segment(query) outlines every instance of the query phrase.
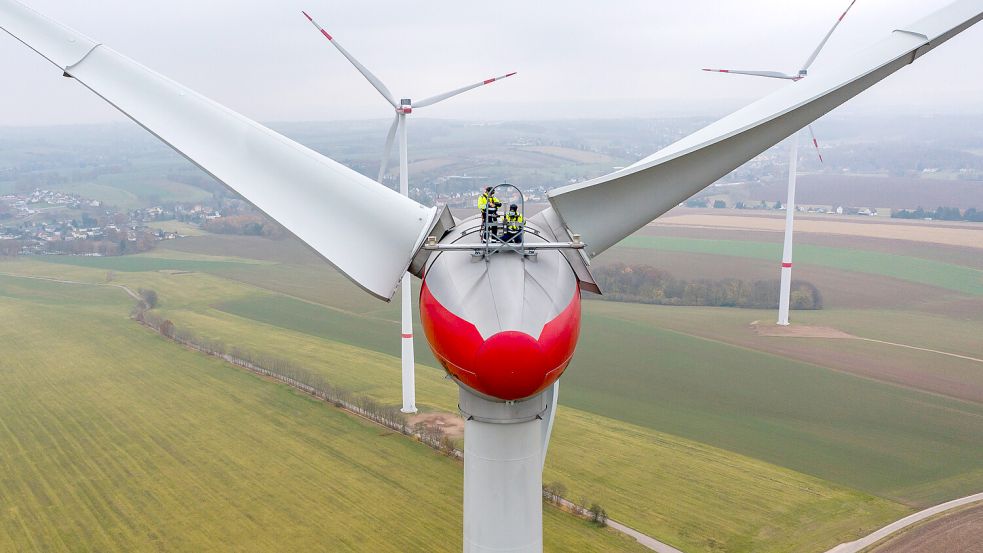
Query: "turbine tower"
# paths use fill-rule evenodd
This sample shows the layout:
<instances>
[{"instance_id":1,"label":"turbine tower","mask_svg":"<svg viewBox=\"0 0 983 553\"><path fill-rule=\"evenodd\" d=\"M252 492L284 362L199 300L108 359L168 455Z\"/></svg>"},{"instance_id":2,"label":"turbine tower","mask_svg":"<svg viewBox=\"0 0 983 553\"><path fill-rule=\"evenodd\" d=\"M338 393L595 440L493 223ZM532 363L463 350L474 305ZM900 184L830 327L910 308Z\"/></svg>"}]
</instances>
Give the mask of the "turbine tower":
<instances>
[{"instance_id":1,"label":"turbine tower","mask_svg":"<svg viewBox=\"0 0 983 553\"><path fill-rule=\"evenodd\" d=\"M798 132L790 136L789 170L788 179L787 200L785 205L786 215L781 271L778 325L785 326L789 325L789 312L793 243L793 234L798 154ZM758 71L715 69L702 69L704 71L789 80L795 82L807 78L809 69L857 0L851 0L850 4L837 20L797 73L791 74L773 71ZM808 127L812 142L822 163L823 159L811 123Z\"/></svg>"},{"instance_id":2,"label":"turbine tower","mask_svg":"<svg viewBox=\"0 0 983 553\"><path fill-rule=\"evenodd\" d=\"M837 69L794 87L786 87L625 168L604 176L548 191L550 206L527 220L522 245L483 242L478 217L458 221L447 210L422 205L223 106L34 11L15 0L0 0L0 27L52 62L60 72L82 84L280 223L366 291L383 300L391 299L407 271L422 279L420 314L432 351L459 388L459 405L466 419L464 465L464 552L542 552L542 469L555 410L557 382L569 364L580 334L581 291L598 291L587 262L701 190L850 99L982 20L983 0L958 0L840 61Z\"/></svg>"},{"instance_id":3,"label":"turbine tower","mask_svg":"<svg viewBox=\"0 0 983 553\"><path fill-rule=\"evenodd\" d=\"M407 132L407 117L413 110L432 105L479 87L513 76L516 72L508 73L502 76L491 78L415 102L407 98L397 100L384 83L355 58L330 34L305 11L301 12L317 29L366 79L396 111L395 116L388 132L377 181L382 183L387 171L394 139L398 134L399 146L399 161L400 193L408 197L409 193L408 180ZM415 364L412 317L411 282L408 272L401 281L401 326L402 412L413 413L417 411L415 399Z\"/></svg>"}]
</instances>

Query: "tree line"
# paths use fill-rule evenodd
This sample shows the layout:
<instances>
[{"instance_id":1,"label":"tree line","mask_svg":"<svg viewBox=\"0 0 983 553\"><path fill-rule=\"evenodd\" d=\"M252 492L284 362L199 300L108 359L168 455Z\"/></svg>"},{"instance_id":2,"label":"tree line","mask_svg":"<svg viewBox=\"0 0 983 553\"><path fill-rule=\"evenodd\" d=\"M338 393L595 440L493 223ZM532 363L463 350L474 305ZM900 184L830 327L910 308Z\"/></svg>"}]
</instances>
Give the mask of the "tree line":
<instances>
[{"instance_id":1,"label":"tree line","mask_svg":"<svg viewBox=\"0 0 983 553\"><path fill-rule=\"evenodd\" d=\"M901 219L928 219L950 221L958 221L983 222L983 211L979 211L975 208L971 208L961 211L957 208L940 206L934 211L927 211L920 207L914 210L901 210L892 212L891 217Z\"/></svg>"},{"instance_id":2,"label":"tree line","mask_svg":"<svg viewBox=\"0 0 983 553\"><path fill-rule=\"evenodd\" d=\"M680 306L709 306L751 308L778 308L780 283L777 279L752 281L730 278L716 280L706 279L687 280L674 278L669 272L647 265L629 265L621 262L592 268L592 272L603 293L598 299L611 301ZM818 288L810 282L795 280L791 282L790 309L813 310L822 309L823 303L822 296Z\"/></svg>"},{"instance_id":3,"label":"tree line","mask_svg":"<svg viewBox=\"0 0 983 553\"><path fill-rule=\"evenodd\" d=\"M560 508L568 511L576 515L584 518L600 526L606 526L608 518L606 512L598 502L582 497L577 504L564 498L567 493L566 485L559 481L554 481L543 485L543 496L546 501Z\"/></svg>"},{"instance_id":4,"label":"tree line","mask_svg":"<svg viewBox=\"0 0 983 553\"><path fill-rule=\"evenodd\" d=\"M223 217L207 220L202 225L202 229L212 233L257 236L261 236L273 239L280 239L287 236L285 229L270 219L260 214L243 214Z\"/></svg>"}]
</instances>

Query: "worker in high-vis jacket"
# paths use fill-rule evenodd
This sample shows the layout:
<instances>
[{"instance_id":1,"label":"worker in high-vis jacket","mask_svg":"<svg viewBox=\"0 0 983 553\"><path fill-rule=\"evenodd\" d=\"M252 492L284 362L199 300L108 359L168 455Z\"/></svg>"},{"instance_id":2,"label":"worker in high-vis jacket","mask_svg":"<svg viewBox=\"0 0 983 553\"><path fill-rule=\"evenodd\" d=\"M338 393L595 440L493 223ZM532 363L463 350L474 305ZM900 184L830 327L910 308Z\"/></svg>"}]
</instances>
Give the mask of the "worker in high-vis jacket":
<instances>
[{"instance_id":1,"label":"worker in high-vis jacket","mask_svg":"<svg viewBox=\"0 0 983 553\"><path fill-rule=\"evenodd\" d=\"M479 196L478 205L482 220L482 240L488 240L489 234L493 235L497 235L498 231L498 208L502 206L502 202L494 195L494 187L488 186L483 193Z\"/></svg>"},{"instance_id":2,"label":"worker in high-vis jacket","mask_svg":"<svg viewBox=\"0 0 983 553\"><path fill-rule=\"evenodd\" d=\"M516 204L510 204L509 209L504 218L505 230L501 239L505 242L511 242L518 243L524 224L524 219L521 213L518 212L518 208Z\"/></svg>"}]
</instances>

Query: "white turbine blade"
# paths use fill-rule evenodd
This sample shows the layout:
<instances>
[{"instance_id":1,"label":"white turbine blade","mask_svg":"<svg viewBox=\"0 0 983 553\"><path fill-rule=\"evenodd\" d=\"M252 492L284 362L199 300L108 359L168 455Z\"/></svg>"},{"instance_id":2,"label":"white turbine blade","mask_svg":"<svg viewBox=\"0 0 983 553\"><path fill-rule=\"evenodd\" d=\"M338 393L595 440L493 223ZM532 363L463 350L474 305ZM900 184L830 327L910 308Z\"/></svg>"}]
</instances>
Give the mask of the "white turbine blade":
<instances>
[{"instance_id":1,"label":"white turbine blade","mask_svg":"<svg viewBox=\"0 0 983 553\"><path fill-rule=\"evenodd\" d=\"M490 84L497 81L510 77L517 74L517 72L512 72L501 76L492 78L470 85L425 99L421 101L412 103L414 108L420 108L428 106L450 98L478 87Z\"/></svg>"},{"instance_id":2,"label":"white turbine blade","mask_svg":"<svg viewBox=\"0 0 983 553\"><path fill-rule=\"evenodd\" d=\"M144 67L109 48L96 43L13 0L0 0L0 27L30 47L221 182L237 192L292 232L364 289L383 299L389 299L429 230L436 213L350 169L280 135Z\"/></svg>"},{"instance_id":3,"label":"white turbine blade","mask_svg":"<svg viewBox=\"0 0 983 553\"><path fill-rule=\"evenodd\" d=\"M393 95L383 83L363 65L356 59L333 37L310 16L306 11L302 11L303 15L319 30L321 34L330 41L370 83L394 108L398 108L399 104Z\"/></svg>"},{"instance_id":4,"label":"white turbine blade","mask_svg":"<svg viewBox=\"0 0 983 553\"><path fill-rule=\"evenodd\" d=\"M537 216L546 221L560 219L551 225L558 234L561 225L583 237L588 255L595 256L764 151L961 32L983 19L983 0L959 0L917 22L895 31L887 38L834 64L836 71L802 80L744 108L664 149L620 171L582 183L562 187L548 192L553 214L548 210Z\"/></svg>"},{"instance_id":5,"label":"white turbine blade","mask_svg":"<svg viewBox=\"0 0 983 553\"><path fill-rule=\"evenodd\" d=\"M391 154L399 120L399 113L394 118L393 122L388 132L377 180L381 184L388 169L388 165L391 158Z\"/></svg>"},{"instance_id":6,"label":"white turbine blade","mask_svg":"<svg viewBox=\"0 0 983 553\"><path fill-rule=\"evenodd\" d=\"M821 163L825 163L815 135L812 125L810 124L808 127L814 147Z\"/></svg>"},{"instance_id":7,"label":"white turbine blade","mask_svg":"<svg viewBox=\"0 0 983 553\"><path fill-rule=\"evenodd\" d=\"M791 80L798 80L799 77L779 72L769 71L753 71L739 70L717 69L707 69L702 70L708 72L715 72L722 73L743 75L764 77Z\"/></svg>"},{"instance_id":8,"label":"white turbine blade","mask_svg":"<svg viewBox=\"0 0 983 553\"><path fill-rule=\"evenodd\" d=\"M809 69L825 46L835 31L846 16L857 0L851 0L850 4L837 20L818 46L813 52L803 66L801 71L806 71Z\"/></svg>"}]
</instances>

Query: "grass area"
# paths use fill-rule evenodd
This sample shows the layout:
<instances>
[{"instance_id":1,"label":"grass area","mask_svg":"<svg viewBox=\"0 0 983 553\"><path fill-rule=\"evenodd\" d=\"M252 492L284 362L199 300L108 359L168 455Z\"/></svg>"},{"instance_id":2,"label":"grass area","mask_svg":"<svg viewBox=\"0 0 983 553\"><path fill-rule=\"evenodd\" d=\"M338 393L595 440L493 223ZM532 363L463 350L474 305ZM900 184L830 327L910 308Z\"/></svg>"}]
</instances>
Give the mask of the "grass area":
<instances>
[{"instance_id":1,"label":"grass area","mask_svg":"<svg viewBox=\"0 0 983 553\"><path fill-rule=\"evenodd\" d=\"M614 518L689 551L718 551L725 546L732 551L821 551L841 541L848 541L908 512L900 505L763 462L636 425L570 408L568 385L563 386L560 411L550 451L545 479L564 481L575 499L582 495L601 502ZM390 403L399 400L398 358L325 338L315 326L304 328L307 311L290 323L299 330L264 323L209 307L256 296L257 290L206 274L120 273L116 281L153 288L161 294L161 314L202 336L288 359L328 376L336 384ZM456 411L456 387L435 368L420 365L417 372L418 403L427 410ZM55 270L57 264L17 262L21 270ZM87 272L96 280L102 273L71 266L63 266L77 279ZM344 312L324 310L342 316Z\"/></svg>"},{"instance_id":2,"label":"grass area","mask_svg":"<svg viewBox=\"0 0 983 553\"><path fill-rule=\"evenodd\" d=\"M960 495L966 487L946 485L947 479L973 474L973 489L983 488L978 472L983 454L983 406L831 371L823 367L662 328L658 320L627 320L618 315L617 309L646 307L621 304L596 306L592 302L586 310L581 342L573 363L564 378L564 398L568 405L745 454L880 496L920 506ZM657 311L664 317L672 317L674 307Z\"/></svg>"},{"instance_id":3,"label":"grass area","mask_svg":"<svg viewBox=\"0 0 983 553\"><path fill-rule=\"evenodd\" d=\"M914 257L886 253L817 246L809 244L797 244L795 250L796 264L812 264L849 271L874 274L929 285L976 296L983 296L983 271L967 267ZM781 244L738 240L720 240L634 235L619 243L619 247L708 254L725 256L772 260L781 259Z\"/></svg>"},{"instance_id":4,"label":"grass area","mask_svg":"<svg viewBox=\"0 0 983 553\"><path fill-rule=\"evenodd\" d=\"M197 225L186 223L176 220L167 220L163 221L156 221L148 223L149 228L164 230L166 232L174 232L183 237L189 237L204 236L208 234Z\"/></svg>"},{"instance_id":5,"label":"grass area","mask_svg":"<svg viewBox=\"0 0 983 553\"><path fill-rule=\"evenodd\" d=\"M0 317L18 322L0 326L0 467L0 549L8 551L274 551L460 551L461 465L421 445L220 362L182 349L126 319L130 299L119 290L0 277ZM546 548L555 551L642 551L636 543L548 508L545 513Z\"/></svg>"},{"instance_id":6,"label":"grass area","mask_svg":"<svg viewBox=\"0 0 983 553\"><path fill-rule=\"evenodd\" d=\"M983 447L982 406L834 372L820 366L696 336L673 332L676 308L588 302L582 342L564 381L564 403L583 410L727 449L877 495L919 505L959 495L965 485L983 487L978 472ZM270 338L274 329L291 329L319 339L329 339L391 355L396 354L397 342L389 338L387 328L395 329L395 317L351 313L274 295L261 295L218 278L201 280L202 275L156 275L130 273L161 293L164 312L208 336L232 319L245 324L215 337L235 344L252 343L254 347L319 367L321 363L296 343L279 351ZM693 326L707 329L736 327L722 319L750 316L745 310L711 310L706 318L692 320ZM426 347L418 342L418 360L431 364ZM360 374L338 376L359 388ZM231 318L206 306L215 306L235 316ZM427 392L420 390L420 401L427 404ZM434 401L430 405L446 405L446 400ZM351 353L352 363L361 353Z\"/></svg>"},{"instance_id":7,"label":"grass area","mask_svg":"<svg viewBox=\"0 0 983 553\"><path fill-rule=\"evenodd\" d=\"M104 257L89 257L58 255L33 257L34 260L61 265L70 265L108 271L133 272L172 271L219 272L223 270L237 268L242 265L248 266L252 264L247 260L236 261L183 258L158 257L151 255L135 255Z\"/></svg>"},{"instance_id":8,"label":"grass area","mask_svg":"<svg viewBox=\"0 0 983 553\"><path fill-rule=\"evenodd\" d=\"M91 181L65 184L52 187L56 189L78 194L86 199L95 199L122 209L137 209L162 203L177 202L191 203L204 201L212 198L212 194L200 188L187 184L171 181L161 177L159 169L152 167L115 174L104 174Z\"/></svg>"},{"instance_id":9,"label":"grass area","mask_svg":"<svg viewBox=\"0 0 983 553\"><path fill-rule=\"evenodd\" d=\"M727 551L818 551L861 534L860 528L872 529L907 512L902 506L749 458L616 420L569 408L565 383L561 395L561 406L547 463L546 480L560 479L567 484L572 498L587 497L600 501L614 518L688 550L709 552L727 543ZM244 344L248 347L292 359L327 376L332 380L386 402L399 398L398 358L316 337L312 334L257 322L211 310L196 313L168 310L168 316L179 324L212 338ZM455 411L457 389L434 368L417 366L417 402L426 410Z\"/></svg>"},{"instance_id":10,"label":"grass area","mask_svg":"<svg viewBox=\"0 0 983 553\"><path fill-rule=\"evenodd\" d=\"M215 304L216 309L241 317L279 327L395 356L400 356L399 329L399 319L359 315L279 295L267 294L257 294ZM426 343L419 343L415 349L416 362L432 366L439 366ZM414 313L414 331L417 335L424 336L418 313Z\"/></svg>"}]
</instances>

